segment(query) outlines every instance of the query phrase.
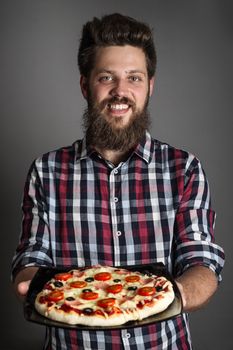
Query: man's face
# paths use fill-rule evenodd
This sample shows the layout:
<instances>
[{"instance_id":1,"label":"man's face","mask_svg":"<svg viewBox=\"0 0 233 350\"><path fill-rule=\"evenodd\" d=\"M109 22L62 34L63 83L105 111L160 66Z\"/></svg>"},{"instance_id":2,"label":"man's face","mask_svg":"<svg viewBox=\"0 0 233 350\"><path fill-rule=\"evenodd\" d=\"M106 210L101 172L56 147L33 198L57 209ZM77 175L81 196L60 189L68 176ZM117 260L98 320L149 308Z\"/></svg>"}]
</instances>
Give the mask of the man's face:
<instances>
[{"instance_id":1,"label":"man's face","mask_svg":"<svg viewBox=\"0 0 233 350\"><path fill-rule=\"evenodd\" d=\"M81 86L83 94L88 103L89 118L92 113L92 119L88 122L93 122L98 116L112 131L119 135L132 125L145 111L149 97L152 94L154 79L149 80L147 72L145 53L139 48L127 45L125 46L111 46L103 48L99 48L96 53L95 60L95 64L88 80L81 76ZM93 112L95 116L93 119Z\"/></svg>"}]
</instances>

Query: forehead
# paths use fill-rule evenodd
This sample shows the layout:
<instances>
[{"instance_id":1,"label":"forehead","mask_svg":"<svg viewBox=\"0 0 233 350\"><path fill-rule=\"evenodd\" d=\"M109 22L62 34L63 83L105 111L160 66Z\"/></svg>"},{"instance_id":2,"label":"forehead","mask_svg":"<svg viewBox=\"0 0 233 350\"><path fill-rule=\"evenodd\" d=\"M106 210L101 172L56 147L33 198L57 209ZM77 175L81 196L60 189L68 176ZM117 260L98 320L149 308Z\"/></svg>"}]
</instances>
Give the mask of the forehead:
<instances>
[{"instance_id":1,"label":"forehead","mask_svg":"<svg viewBox=\"0 0 233 350\"><path fill-rule=\"evenodd\" d=\"M140 48L128 45L123 46L115 46L101 47L96 50L95 61L93 69L94 71L105 70L119 70L117 69L126 70L142 70L146 73L147 72L146 59L145 55L142 49Z\"/></svg>"}]
</instances>

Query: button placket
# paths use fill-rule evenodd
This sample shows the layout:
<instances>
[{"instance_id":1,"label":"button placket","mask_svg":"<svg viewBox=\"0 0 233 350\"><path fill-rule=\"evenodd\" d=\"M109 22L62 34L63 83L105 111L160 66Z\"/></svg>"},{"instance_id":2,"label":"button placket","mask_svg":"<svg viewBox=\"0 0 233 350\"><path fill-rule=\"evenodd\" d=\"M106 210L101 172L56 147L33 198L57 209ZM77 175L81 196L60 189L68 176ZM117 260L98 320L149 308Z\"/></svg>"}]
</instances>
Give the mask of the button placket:
<instances>
[{"instance_id":1,"label":"button placket","mask_svg":"<svg viewBox=\"0 0 233 350\"><path fill-rule=\"evenodd\" d=\"M119 198L116 195L116 184L117 186L116 179L116 170L118 169L113 169L110 173L109 181L110 191L110 197L111 217L113 234L114 252L114 261L115 265L119 265L120 263L120 252L119 237L120 235L118 230L117 211L117 203L119 202Z\"/></svg>"},{"instance_id":2,"label":"button placket","mask_svg":"<svg viewBox=\"0 0 233 350\"><path fill-rule=\"evenodd\" d=\"M121 336L122 334L122 339L125 349L129 349L130 343L129 344L129 340L131 337L130 331L129 333L127 330L122 330Z\"/></svg>"}]
</instances>

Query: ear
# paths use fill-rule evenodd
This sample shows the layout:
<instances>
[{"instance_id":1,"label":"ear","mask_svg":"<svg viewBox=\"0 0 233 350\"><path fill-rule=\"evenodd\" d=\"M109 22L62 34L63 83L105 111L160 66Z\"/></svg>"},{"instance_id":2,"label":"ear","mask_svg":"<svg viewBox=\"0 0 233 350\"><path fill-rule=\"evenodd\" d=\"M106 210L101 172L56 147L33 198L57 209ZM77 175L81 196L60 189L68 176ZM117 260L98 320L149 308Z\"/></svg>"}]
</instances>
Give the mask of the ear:
<instances>
[{"instance_id":1,"label":"ear","mask_svg":"<svg viewBox=\"0 0 233 350\"><path fill-rule=\"evenodd\" d=\"M155 81L155 76L154 76L150 79L149 84L149 92L150 98L153 92Z\"/></svg>"},{"instance_id":2,"label":"ear","mask_svg":"<svg viewBox=\"0 0 233 350\"><path fill-rule=\"evenodd\" d=\"M88 86L87 79L85 76L81 75L80 80L80 85L82 93L84 98L87 99L88 90Z\"/></svg>"}]
</instances>

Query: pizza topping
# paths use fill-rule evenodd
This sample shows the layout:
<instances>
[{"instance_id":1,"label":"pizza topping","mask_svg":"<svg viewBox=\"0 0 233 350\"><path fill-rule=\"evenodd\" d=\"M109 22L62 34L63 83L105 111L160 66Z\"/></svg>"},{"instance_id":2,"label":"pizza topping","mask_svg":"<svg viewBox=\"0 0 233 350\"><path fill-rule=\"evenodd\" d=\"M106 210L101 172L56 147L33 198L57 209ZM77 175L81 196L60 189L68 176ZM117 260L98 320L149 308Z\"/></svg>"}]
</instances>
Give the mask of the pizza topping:
<instances>
[{"instance_id":1,"label":"pizza topping","mask_svg":"<svg viewBox=\"0 0 233 350\"><path fill-rule=\"evenodd\" d=\"M130 276L126 276L125 279L126 282L131 283L139 282L140 280L140 276L138 275L128 275Z\"/></svg>"},{"instance_id":2,"label":"pizza topping","mask_svg":"<svg viewBox=\"0 0 233 350\"><path fill-rule=\"evenodd\" d=\"M84 270L83 272L81 268L80 270L74 270L72 271L73 275L74 276L79 278L83 276L84 274Z\"/></svg>"},{"instance_id":3,"label":"pizza topping","mask_svg":"<svg viewBox=\"0 0 233 350\"><path fill-rule=\"evenodd\" d=\"M156 287L156 291L159 292L163 290L163 287L159 285L157 286Z\"/></svg>"},{"instance_id":4,"label":"pizza topping","mask_svg":"<svg viewBox=\"0 0 233 350\"><path fill-rule=\"evenodd\" d=\"M148 284L152 283L153 285L154 281L154 278L148 277L150 278L146 278L145 280L142 280L143 285L144 284Z\"/></svg>"},{"instance_id":5,"label":"pizza topping","mask_svg":"<svg viewBox=\"0 0 233 350\"><path fill-rule=\"evenodd\" d=\"M117 284L109 286L108 286L106 290L108 292L106 293L111 293L116 294L122 291L123 287L122 284Z\"/></svg>"},{"instance_id":6,"label":"pizza topping","mask_svg":"<svg viewBox=\"0 0 233 350\"><path fill-rule=\"evenodd\" d=\"M86 300L93 300L97 299L99 295L97 295L99 294L95 292L91 292L87 291L83 293L79 296L83 299Z\"/></svg>"},{"instance_id":7,"label":"pizza topping","mask_svg":"<svg viewBox=\"0 0 233 350\"><path fill-rule=\"evenodd\" d=\"M116 300L117 299L111 298L104 298L106 299L102 299L97 302L97 305L100 307L104 308L108 308L114 305Z\"/></svg>"},{"instance_id":8,"label":"pizza topping","mask_svg":"<svg viewBox=\"0 0 233 350\"><path fill-rule=\"evenodd\" d=\"M92 315L94 311L92 308L85 308L82 310L85 315Z\"/></svg>"},{"instance_id":9,"label":"pizza topping","mask_svg":"<svg viewBox=\"0 0 233 350\"><path fill-rule=\"evenodd\" d=\"M155 294L156 290L154 287L141 287L143 288L139 288L138 293L139 295L144 296L153 296L151 295Z\"/></svg>"},{"instance_id":10,"label":"pizza topping","mask_svg":"<svg viewBox=\"0 0 233 350\"><path fill-rule=\"evenodd\" d=\"M64 297L64 293L61 291L55 290L46 295L46 299L49 301L56 302L62 300Z\"/></svg>"},{"instance_id":11,"label":"pizza topping","mask_svg":"<svg viewBox=\"0 0 233 350\"><path fill-rule=\"evenodd\" d=\"M56 281L52 284L54 284L54 286L59 288L63 286L63 283L60 281Z\"/></svg>"},{"instance_id":12,"label":"pizza topping","mask_svg":"<svg viewBox=\"0 0 233 350\"><path fill-rule=\"evenodd\" d=\"M143 273L148 276L153 276L153 273L149 272L151 271L145 270Z\"/></svg>"},{"instance_id":13,"label":"pizza topping","mask_svg":"<svg viewBox=\"0 0 233 350\"><path fill-rule=\"evenodd\" d=\"M120 275L124 275L129 273L129 271L125 269L115 269L114 272Z\"/></svg>"},{"instance_id":14,"label":"pizza topping","mask_svg":"<svg viewBox=\"0 0 233 350\"><path fill-rule=\"evenodd\" d=\"M66 300L69 301L74 301L75 299L76 298L69 296L71 297L66 297Z\"/></svg>"},{"instance_id":15,"label":"pizza topping","mask_svg":"<svg viewBox=\"0 0 233 350\"><path fill-rule=\"evenodd\" d=\"M83 288L88 285L87 284L85 281L74 281L70 283L69 282L69 286L72 288Z\"/></svg>"},{"instance_id":16,"label":"pizza topping","mask_svg":"<svg viewBox=\"0 0 233 350\"><path fill-rule=\"evenodd\" d=\"M43 288L49 290L53 290L53 285L50 283L46 283Z\"/></svg>"},{"instance_id":17,"label":"pizza topping","mask_svg":"<svg viewBox=\"0 0 233 350\"><path fill-rule=\"evenodd\" d=\"M94 315L101 316L105 316L105 314L102 310L98 309L94 311Z\"/></svg>"},{"instance_id":18,"label":"pizza topping","mask_svg":"<svg viewBox=\"0 0 233 350\"><path fill-rule=\"evenodd\" d=\"M113 306L111 309L107 310L106 309L106 313L110 316L116 314L121 314L122 313L122 309L121 311L118 307Z\"/></svg>"},{"instance_id":19,"label":"pizza topping","mask_svg":"<svg viewBox=\"0 0 233 350\"><path fill-rule=\"evenodd\" d=\"M73 277L73 276L71 273L67 272L62 272L64 273L59 273L54 276L54 277L56 280L67 281L68 279Z\"/></svg>"},{"instance_id":20,"label":"pizza topping","mask_svg":"<svg viewBox=\"0 0 233 350\"><path fill-rule=\"evenodd\" d=\"M65 304L62 304L60 308L60 310L62 310L66 313L70 313L72 311L77 312L75 313L81 314L82 312L81 310L77 309L74 308L69 305Z\"/></svg>"},{"instance_id":21,"label":"pizza topping","mask_svg":"<svg viewBox=\"0 0 233 350\"><path fill-rule=\"evenodd\" d=\"M138 287L136 286L130 286L127 288L129 291L133 291L137 290Z\"/></svg>"},{"instance_id":22,"label":"pizza topping","mask_svg":"<svg viewBox=\"0 0 233 350\"><path fill-rule=\"evenodd\" d=\"M84 280L89 283L94 281L94 278L92 277L88 277Z\"/></svg>"},{"instance_id":23,"label":"pizza topping","mask_svg":"<svg viewBox=\"0 0 233 350\"><path fill-rule=\"evenodd\" d=\"M113 282L118 283L122 281L119 279L114 279Z\"/></svg>"},{"instance_id":24,"label":"pizza topping","mask_svg":"<svg viewBox=\"0 0 233 350\"><path fill-rule=\"evenodd\" d=\"M92 292L92 290L90 289L83 289L82 292L84 293L88 292Z\"/></svg>"},{"instance_id":25,"label":"pizza topping","mask_svg":"<svg viewBox=\"0 0 233 350\"><path fill-rule=\"evenodd\" d=\"M105 281L111 279L112 275L111 277L111 273L107 272L102 272L95 274L94 279L100 281Z\"/></svg>"}]
</instances>

